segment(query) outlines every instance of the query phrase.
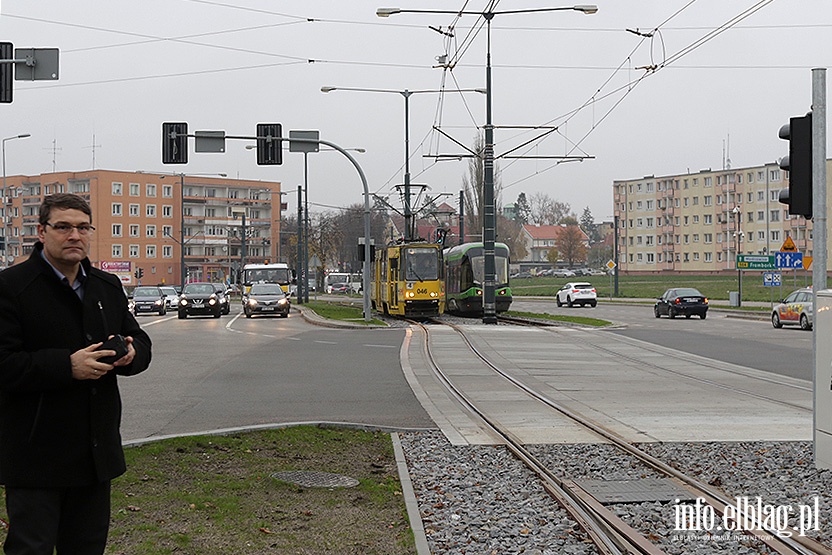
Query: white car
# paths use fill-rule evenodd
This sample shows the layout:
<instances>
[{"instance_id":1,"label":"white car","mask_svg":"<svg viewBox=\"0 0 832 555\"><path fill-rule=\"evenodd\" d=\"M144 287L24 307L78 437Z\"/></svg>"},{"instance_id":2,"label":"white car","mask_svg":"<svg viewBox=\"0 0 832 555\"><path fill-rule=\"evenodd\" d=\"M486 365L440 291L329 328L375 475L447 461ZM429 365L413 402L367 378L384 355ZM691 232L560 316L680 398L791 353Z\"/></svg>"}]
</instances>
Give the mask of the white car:
<instances>
[{"instance_id":1,"label":"white car","mask_svg":"<svg viewBox=\"0 0 832 555\"><path fill-rule=\"evenodd\" d=\"M179 302L179 297L174 287L168 286L160 286L160 289L165 296L165 301L167 309L175 310L178 306Z\"/></svg>"},{"instance_id":2,"label":"white car","mask_svg":"<svg viewBox=\"0 0 832 555\"><path fill-rule=\"evenodd\" d=\"M553 271L551 275L555 277L574 277L577 275L572 270L564 269L557 269Z\"/></svg>"},{"instance_id":3,"label":"white car","mask_svg":"<svg viewBox=\"0 0 832 555\"><path fill-rule=\"evenodd\" d=\"M569 308L578 305L582 306L587 305L594 307L597 305L597 296L596 289L589 282L571 282L566 284L557 292L556 297L557 306L560 307L566 304Z\"/></svg>"}]
</instances>

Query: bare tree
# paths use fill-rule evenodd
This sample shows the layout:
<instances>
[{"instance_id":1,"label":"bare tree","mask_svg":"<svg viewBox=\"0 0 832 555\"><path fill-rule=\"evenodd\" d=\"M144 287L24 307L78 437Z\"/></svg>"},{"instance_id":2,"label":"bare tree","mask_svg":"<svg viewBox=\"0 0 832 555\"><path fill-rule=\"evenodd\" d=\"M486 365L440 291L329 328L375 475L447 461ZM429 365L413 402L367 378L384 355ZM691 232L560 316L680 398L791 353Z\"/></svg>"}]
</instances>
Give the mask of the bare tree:
<instances>
[{"instance_id":1,"label":"bare tree","mask_svg":"<svg viewBox=\"0 0 832 555\"><path fill-rule=\"evenodd\" d=\"M497 241L505 243L508 246L511 260L522 260L528 255L525 243L523 239L522 224L517 221L508 219L502 216L497 216Z\"/></svg>"},{"instance_id":2,"label":"bare tree","mask_svg":"<svg viewBox=\"0 0 832 555\"><path fill-rule=\"evenodd\" d=\"M563 219L570 216L571 212L571 208L569 204L555 200L546 193L537 192L532 194L529 200L530 209L529 214L531 222L540 225L559 225Z\"/></svg>"},{"instance_id":3,"label":"bare tree","mask_svg":"<svg viewBox=\"0 0 832 555\"><path fill-rule=\"evenodd\" d=\"M466 215L466 228L469 232L465 235L481 236L483 227L483 214L484 164L483 156L485 147L483 137L479 135L475 138L473 149L477 156L470 158L468 164L468 174L463 176L464 202ZM494 173L494 199L496 213L500 213L501 199L501 183L500 172L495 162Z\"/></svg>"}]
</instances>

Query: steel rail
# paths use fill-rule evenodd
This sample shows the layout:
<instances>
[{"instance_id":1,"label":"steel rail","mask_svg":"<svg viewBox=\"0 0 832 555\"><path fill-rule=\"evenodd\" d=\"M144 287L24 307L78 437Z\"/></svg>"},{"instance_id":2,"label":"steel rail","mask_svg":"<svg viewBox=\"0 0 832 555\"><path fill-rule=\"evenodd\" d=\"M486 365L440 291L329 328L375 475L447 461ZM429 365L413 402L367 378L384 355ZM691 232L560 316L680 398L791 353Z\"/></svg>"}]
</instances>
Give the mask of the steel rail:
<instances>
[{"instance_id":1,"label":"steel rail","mask_svg":"<svg viewBox=\"0 0 832 555\"><path fill-rule=\"evenodd\" d=\"M580 495L574 485L566 482L555 475L516 439L500 425L478 408L475 402L470 399L452 382L439 365L435 358L430 345L430 333L427 326L420 322L412 322L423 329L425 353L431 364L434 373L446 388L451 392L455 399L487 426L489 431L499 437L510 451L541 479L544 488L570 515L590 537L601 552L607 555L622 555L628 553L648 555L665 555L661 550L605 507L587 502L585 496Z\"/></svg>"},{"instance_id":2,"label":"steel rail","mask_svg":"<svg viewBox=\"0 0 832 555\"><path fill-rule=\"evenodd\" d=\"M777 531L766 526L758 518L739 511L723 493L678 470L640 449L611 430L584 416L545 396L499 368L477 349L461 327L453 324L443 323L456 331L476 356L499 375L535 399L564 415L635 457L651 468L674 478L695 495L705 498L716 510L723 514L728 506L736 510L736 523L742 520L758 527L744 529L778 553L785 555L832 555L832 549L808 537L781 537ZM534 326L534 323L524 325ZM641 360L637 362L644 364Z\"/></svg>"}]
</instances>

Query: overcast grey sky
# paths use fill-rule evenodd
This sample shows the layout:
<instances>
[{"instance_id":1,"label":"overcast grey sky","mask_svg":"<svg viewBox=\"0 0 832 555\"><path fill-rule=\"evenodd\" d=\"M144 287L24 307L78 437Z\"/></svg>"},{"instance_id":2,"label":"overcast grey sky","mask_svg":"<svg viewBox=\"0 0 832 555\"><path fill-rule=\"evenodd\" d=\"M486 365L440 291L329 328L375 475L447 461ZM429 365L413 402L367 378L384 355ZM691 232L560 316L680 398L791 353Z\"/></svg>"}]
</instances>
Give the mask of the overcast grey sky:
<instances>
[{"instance_id":1,"label":"overcast grey sky","mask_svg":"<svg viewBox=\"0 0 832 555\"><path fill-rule=\"evenodd\" d=\"M60 81L15 82L14 103L0 105L2 138L29 132L32 138L6 142L6 175L82 170L97 169L166 172L222 172L241 178L279 180L288 191L303 183L303 155L286 152L283 166L260 167L244 141L228 141L226 154L195 154L191 142L188 166L165 166L160 162L161 123L184 120L194 130L224 130L231 135L254 135L257 122L281 122L285 129L318 129L322 138L346 148L365 148L367 153L355 155L369 179L370 191L385 195L401 181L404 156L404 103L402 95L338 91L323 95L321 86L394 89L446 89L448 93L410 96L412 182L428 184L432 193L459 193L468 161L438 161L425 155L461 153L462 149L432 127L469 146L485 120L485 96L450 91L485 87L486 34L476 16L401 14L384 19L375 16L376 8L485 10L487 1L247 0L159 0L126 1L1 0L0 39L21 47L60 48ZM561 164L549 159L501 160L503 204L515 201L519 194L542 192L569 204L578 215L588 205L598 222L612 215L612 180L731 166L743 167L775 160L786 153L787 145L776 136L789 116L805 114L811 103L811 67L829 67L832 54L832 2L827 0L597 0L598 12L591 16L572 11L497 15L492 22L493 104L497 156L529 141L535 134L521 126L558 126L547 138L515 151L536 156L586 155L594 158ZM362 203L362 187L354 168L337 152L309 155L309 200L317 210ZM496 11L571 5L528 0L501 0ZM435 67L441 54L449 54L453 70Z\"/></svg>"}]
</instances>

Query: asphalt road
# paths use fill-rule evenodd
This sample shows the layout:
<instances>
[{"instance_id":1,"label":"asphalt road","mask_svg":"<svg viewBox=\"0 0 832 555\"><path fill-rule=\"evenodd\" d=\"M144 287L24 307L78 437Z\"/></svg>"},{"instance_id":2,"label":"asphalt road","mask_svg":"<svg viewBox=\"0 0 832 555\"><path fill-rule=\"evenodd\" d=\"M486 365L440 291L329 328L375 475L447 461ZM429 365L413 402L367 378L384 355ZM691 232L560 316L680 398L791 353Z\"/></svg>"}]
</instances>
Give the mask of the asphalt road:
<instances>
[{"instance_id":1,"label":"asphalt road","mask_svg":"<svg viewBox=\"0 0 832 555\"><path fill-rule=\"evenodd\" d=\"M119 380L125 407L122 428L124 440L265 424L318 421L360 423L385 427L414 428L435 427L403 377L399 358L404 329L332 329L311 325L294 311L289 318L239 318L235 307L232 314L218 319L203 317L178 320L174 312L166 316L141 316L139 320L154 340L154 357L151 369L138 376ZM812 334L795 328L774 329L767 320L750 320L727 317L729 313L711 309L707 320L654 318L650 305L631 306L600 301L596 308L558 308L553 301L516 300L512 307L522 311L593 316L619 324L610 332L700 355L770 372L806 379L812 378Z\"/></svg>"},{"instance_id":2,"label":"asphalt road","mask_svg":"<svg viewBox=\"0 0 832 555\"><path fill-rule=\"evenodd\" d=\"M235 306L230 315L221 318L195 317L179 321L174 313L167 316L140 316L139 320L153 340L154 355L151 368L136 377L120 379L124 410L122 432L125 440L172 434L192 433L224 428L288 422L333 421L396 427L435 427L413 395L402 373L399 355L404 329L344 330L312 326L294 311L289 318L237 317Z\"/></svg>"},{"instance_id":3,"label":"asphalt road","mask_svg":"<svg viewBox=\"0 0 832 555\"><path fill-rule=\"evenodd\" d=\"M511 309L532 312L546 312L553 314L590 316L611 321L621 326L611 332L667 347L740 365L784 375L811 380L813 371L812 346L812 333L793 326L775 330L764 314L759 320L731 317L731 312L711 308L705 321L696 317L671 319L664 317L657 319L653 316L652 305L628 305L606 302L601 298L596 308L558 308L554 302L522 299L514 301Z\"/></svg>"}]
</instances>

